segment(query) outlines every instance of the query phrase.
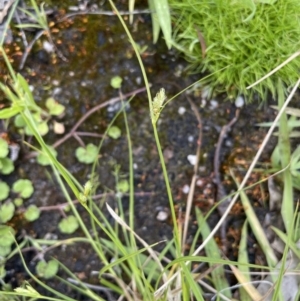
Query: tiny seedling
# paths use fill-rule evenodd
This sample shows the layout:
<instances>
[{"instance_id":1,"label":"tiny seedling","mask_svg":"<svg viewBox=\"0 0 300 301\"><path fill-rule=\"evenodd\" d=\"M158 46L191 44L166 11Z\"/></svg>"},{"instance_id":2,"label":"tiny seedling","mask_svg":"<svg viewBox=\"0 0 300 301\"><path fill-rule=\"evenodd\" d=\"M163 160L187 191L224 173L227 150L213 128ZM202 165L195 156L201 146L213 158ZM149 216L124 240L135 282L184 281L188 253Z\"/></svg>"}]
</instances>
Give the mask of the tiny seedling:
<instances>
[{"instance_id":1,"label":"tiny seedling","mask_svg":"<svg viewBox=\"0 0 300 301\"><path fill-rule=\"evenodd\" d=\"M9 187L5 182L0 182L0 201L6 200L9 195L10 188Z\"/></svg>"},{"instance_id":2,"label":"tiny seedling","mask_svg":"<svg viewBox=\"0 0 300 301\"><path fill-rule=\"evenodd\" d=\"M14 170L14 166L12 160L8 158L9 152L9 146L6 140L0 138L0 172L5 175L9 174Z\"/></svg>"},{"instance_id":3,"label":"tiny seedling","mask_svg":"<svg viewBox=\"0 0 300 301\"><path fill-rule=\"evenodd\" d=\"M11 249L11 245L15 242L14 238L15 232L13 228L9 226L4 225L0 225L0 256L5 256L9 254Z\"/></svg>"},{"instance_id":4,"label":"tiny seedling","mask_svg":"<svg viewBox=\"0 0 300 301\"><path fill-rule=\"evenodd\" d=\"M76 150L75 155L79 162L87 164L91 164L92 163L97 159L98 153L98 147L95 145L91 143L84 148L85 147L78 147Z\"/></svg>"},{"instance_id":5,"label":"tiny seedling","mask_svg":"<svg viewBox=\"0 0 300 301\"><path fill-rule=\"evenodd\" d=\"M59 265L57 261L55 260L51 260L47 262L45 261L39 261L36 267L36 271L39 276L44 278L47 279L53 278L57 273L59 268Z\"/></svg>"},{"instance_id":6,"label":"tiny seedling","mask_svg":"<svg viewBox=\"0 0 300 301\"><path fill-rule=\"evenodd\" d=\"M115 89L117 89L121 88L122 82L123 81L121 77L120 76L116 76L112 78L110 82L111 86Z\"/></svg>"},{"instance_id":7,"label":"tiny seedling","mask_svg":"<svg viewBox=\"0 0 300 301\"><path fill-rule=\"evenodd\" d=\"M15 210L15 206L14 206L13 202L6 202L0 206L0 223L5 223L10 220L14 215Z\"/></svg>"},{"instance_id":8,"label":"tiny seedling","mask_svg":"<svg viewBox=\"0 0 300 301\"><path fill-rule=\"evenodd\" d=\"M25 219L31 222L39 218L40 214L40 212L39 208L35 205L30 205L26 210L24 214Z\"/></svg>"},{"instance_id":9,"label":"tiny seedling","mask_svg":"<svg viewBox=\"0 0 300 301\"><path fill-rule=\"evenodd\" d=\"M111 126L113 127L110 127L107 133L109 137L114 138L112 139L117 139L121 136L121 132L120 128L116 126Z\"/></svg>"},{"instance_id":10,"label":"tiny seedling","mask_svg":"<svg viewBox=\"0 0 300 301\"><path fill-rule=\"evenodd\" d=\"M78 228L79 226L78 221L75 216L71 215L62 220L58 225L60 231L65 234L71 234L75 232Z\"/></svg>"},{"instance_id":11,"label":"tiny seedling","mask_svg":"<svg viewBox=\"0 0 300 301\"><path fill-rule=\"evenodd\" d=\"M25 198L29 198L33 193L34 189L31 181L27 179L19 179L14 183L12 188L13 192L17 193L20 197Z\"/></svg>"}]
</instances>

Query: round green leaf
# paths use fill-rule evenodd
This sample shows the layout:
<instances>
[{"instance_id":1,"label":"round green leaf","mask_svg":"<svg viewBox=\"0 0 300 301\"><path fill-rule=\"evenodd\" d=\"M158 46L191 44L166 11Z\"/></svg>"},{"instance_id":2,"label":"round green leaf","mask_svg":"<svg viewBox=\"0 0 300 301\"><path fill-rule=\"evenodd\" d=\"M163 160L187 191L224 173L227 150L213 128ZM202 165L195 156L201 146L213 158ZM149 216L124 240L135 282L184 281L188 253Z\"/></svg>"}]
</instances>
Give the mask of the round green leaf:
<instances>
[{"instance_id":1,"label":"round green leaf","mask_svg":"<svg viewBox=\"0 0 300 301\"><path fill-rule=\"evenodd\" d=\"M49 165L51 164L51 160L48 156L47 154L43 153L39 153L39 155L37 157L37 161L40 165L45 166ZM57 151L51 146L49 146L49 150L55 158L56 156L57 158Z\"/></svg>"},{"instance_id":2,"label":"round green leaf","mask_svg":"<svg viewBox=\"0 0 300 301\"><path fill-rule=\"evenodd\" d=\"M34 190L33 186L30 180L24 179L19 179L14 183L12 188L13 192L18 193L20 197L25 198L29 198L32 194Z\"/></svg>"},{"instance_id":3,"label":"round green leaf","mask_svg":"<svg viewBox=\"0 0 300 301\"><path fill-rule=\"evenodd\" d=\"M122 83L122 78L120 76L116 76L112 78L110 82L111 86L115 89L119 89L121 87Z\"/></svg>"},{"instance_id":4,"label":"round green leaf","mask_svg":"<svg viewBox=\"0 0 300 301\"><path fill-rule=\"evenodd\" d=\"M71 234L76 231L79 226L78 222L75 216L72 215L65 218L58 224L59 230L63 233L67 234Z\"/></svg>"},{"instance_id":5,"label":"round green leaf","mask_svg":"<svg viewBox=\"0 0 300 301\"><path fill-rule=\"evenodd\" d=\"M53 277L57 274L59 266L58 262L55 260L51 260L47 263L46 261L39 261L36 267L37 274L41 277L46 278L44 279L49 279Z\"/></svg>"},{"instance_id":6,"label":"round green leaf","mask_svg":"<svg viewBox=\"0 0 300 301\"><path fill-rule=\"evenodd\" d=\"M118 139L121 135L121 130L116 126L112 126L108 131L108 136L114 139Z\"/></svg>"},{"instance_id":7,"label":"round green leaf","mask_svg":"<svg viewBox=\"0 0 300 301\"><path fill-rule=\"evenodd\" d=\"M8 158L1 158L0 161L1 162L0 166L1 166L0 170L2 174L6 175L11 173L14 169L14 165L12 160Z\"/></svg>"},{"instance_id":8,"label":"round green leaf","mask_svg":"<svg viewBox=\"0 0 300 301\"><path fill-rule=\"evenodd\" d=\"M11 247L9 246L1 246L0 244L0 255L1 257L5 257L10 254L11 250ZM0 277L1 279L1 275Z\"/></svg>"},{"instance_id":9,"label":"round green leaf","mask_svg":"<svg viewBox=\"0 0 300 301\"><path fill-rule=\"evenodd\" d=\"M4 182L0 182L0 201L6 200L9 195L9 191L10 189L8 185Z\"/></svg>"},{"instance_id":10,"label":"round green leaf","mask_svg":"<svg viewBox=\"0 0 300 301\"><path fill-rule=\"evenodd\" d=\"M4 158L8 155L9 151L9 149L7 141L3 140L5 139L0 138L0 158Z\"/></svg>"},{"instance_id":11,"label":"round green leaf","mask_svg":"<svg viewBox=\"0 0 300 301\"><path fill-rule=\"evenodd\" d=\"M9 226L4 225L0 225L0 247L10 247L14 242L14 238L15 232L13 228Z\"/></svg>"},{"instance_id":12,"label":"round green leaf","mask_svg":"<svg viewBox=\"0 0 300 301\"><path fill-rule=\"evenodd\" d=\"M5 223L10 220L13 216L14 215L15 207L13 203L11 202L7 202L9 203L4 203L4 204L0 206L0 223Z\"/></svg>"},{"instance_id":13,"label":"round green leaf","mask_svg":"<svg viewBox=\"0 0 300 301\"><path fill-rule=\"evenodd\" d=\"M23 205L23 199L21 198L15 198L13 201L16 207L19 207Z\"/></svg>"},{"instance_id":14,"label":"round green leaf","mask_svg":"<svg viewBox=\"0 0 300 301\"><path fill-rule=\"evenodd\" d=\"M64 106L58 103L55 99L51 97L46 100L46 106L48 109L50 114L54 116L58 116L62 114L64 112L65 108Z\"/></svg>"},{"instance_id":15,"label":"round green leaf","mask_svg":"<svg viewBox=\"0 0 300 301\"><path fill-rule=\"evenodd\" d=\"M119 192L126 193L129 191L129 184L127 180L122 180L120 181L119 181L117 185L117 189Z\"/></svg>"},{"instance_id":16,"label":"round green leaf","mask_svg":"<svg viewBox=\"0 0 300 301\"><path fill-rule=\"evenodd\" d=\"M77 148L75 154L78 161L82 163L89 164L93 163L97 158L98 154L98 147L93 144L88 144L86 147L86 148L81 147Z\"/></svg>"},{"instance_id":17,"label":"round green leaf","mask_svg":"<svg viewBox=\"0 0 300 301\"><path fill-rule=\"evenodd\" d=\"M22 115L19 114L15 117L14 122L15 126L20 128L21 127L25 127L26 124L22 116Z\"/></svg>"},{"instance_id":18,"label":"round green leaf","mask_svg":"<svg viewBox=\"0 0 300 301\"><path fill-rule=\"evenodd\" d=\"M27 209L24 214L24 217L29 221L33 221L39 218L40 214L40 212L39 208L35 205L30 205Z\"/></svg>"}]
</instances>

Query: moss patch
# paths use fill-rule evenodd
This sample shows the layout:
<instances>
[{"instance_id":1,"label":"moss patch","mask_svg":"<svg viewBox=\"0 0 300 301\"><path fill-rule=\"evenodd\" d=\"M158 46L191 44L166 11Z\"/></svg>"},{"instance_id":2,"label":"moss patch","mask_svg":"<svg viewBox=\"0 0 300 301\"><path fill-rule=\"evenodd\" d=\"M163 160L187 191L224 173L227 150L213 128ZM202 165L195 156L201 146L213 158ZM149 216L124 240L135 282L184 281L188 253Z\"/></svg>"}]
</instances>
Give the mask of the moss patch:
<instances>
[{"instance_id":1,"label":"moss patch","mask_svg":"<svg viewBox=\"0 0 300 301\"><path fill-rule=\"evenodd\" d=\"M186 58L190 63L190 70L194 72L204 72L215 73L208 79L208 83L222 91L226 91L231 97L241 93L248 96L250 101L253 92L257 92L262 99L269 90L275 97L278 81L286 87L294 84L299 77L300 57L294 60L271 77L250 90L246 90L247 86L253 83L284 61L292 54L300 49L300 2L296 0L278 0L273 4L266 4L249 1L217 0L170 0L170 5L175 23L175 46L184 53ZM201 35L205 45L200 45Z\"/></svg>"}]
</instances>

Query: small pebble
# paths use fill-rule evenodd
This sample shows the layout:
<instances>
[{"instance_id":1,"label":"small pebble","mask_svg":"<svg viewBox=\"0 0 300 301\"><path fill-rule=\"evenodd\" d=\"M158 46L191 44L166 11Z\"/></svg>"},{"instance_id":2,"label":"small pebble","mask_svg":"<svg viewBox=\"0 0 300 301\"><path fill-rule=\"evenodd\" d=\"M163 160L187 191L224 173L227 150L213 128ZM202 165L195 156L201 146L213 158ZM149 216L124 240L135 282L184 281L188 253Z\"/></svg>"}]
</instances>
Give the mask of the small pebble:
<instances>
[{"instance_id":1,"label":"small pebble","mask_svg":"<svg viewBox=\"0 0 300 301\"><path fill-rule=\"evenodd\" d=\"M197 162L197 156L195 155L189 155L188 154L187 159L191 165L195 165Z\"/></svg>"},{"instance_id":2,"label":"small pebble","mask_svg":"<svg viewBox=\"0 0 300 301\"><path fill-rule=\"evenodd\" d=\"M235 106L238 108L242 107L245 103L244 97L240 96L238 96L235 101Z\"/></svg>"},{"instance_id":3,"label":"small pebble","mask_svg":"<svg viewBox=\"0 0 300 301\"><path fill-rule=\"evenodd\" d=\"M190 135L189 137L188 135L188 142L192 143L193 141L194 143L194 136Z\"/></svg>"},{"instance_id":4,"label":"small pebble","mask_svg":"<svg viewBox=\"0 0 300 301\"><path fill-rule=\"evenodd\" d=\"M45 41L43 43L43 48L46 52L50 53L54 52L54 48L53 44L49 43L51 42Z\"/></svg>"},{"instance_id":5,"label":"small pebble","mask_svg":"<svg viewBox=\"0 0 300 301\"><path fill-rule=\"evenodd\" d=\"M212 110L216 109L217 108L219 104L218 101L214 100L212 100L210 101L210 105L209 109Z\"/></svg>"},{"instance_id":6,"label":"small pebble","mask_svg":"<svg viewBox=\"0 0 300 301\"><path fill-rule=\"evenodd\" d=\"M182 115L186 112L186 108L184 107L179 107L178 112L181 116Z\"/></svg>"},{"instance_id":7,"label":"small pebble","mask_svg":"<svg viewBox=\"0 0 300 301\"><path fill-rule=\"evenodd\" d=\"M165 221L168 217L168 213L165 211L159 211L156 217L157 219L157 220L161 221Z\"/></svg>"},{"instance_id":8,"label":"small pebble","mask_svg":"<svg viewBox=\"0 0 300 301\"><path fill-rule=\"evenodd\" d=\"M187 184L183 186L182 191L184 194L188 194L190 190L189 184L188 186Z\"/></svg>"}]
</instances>

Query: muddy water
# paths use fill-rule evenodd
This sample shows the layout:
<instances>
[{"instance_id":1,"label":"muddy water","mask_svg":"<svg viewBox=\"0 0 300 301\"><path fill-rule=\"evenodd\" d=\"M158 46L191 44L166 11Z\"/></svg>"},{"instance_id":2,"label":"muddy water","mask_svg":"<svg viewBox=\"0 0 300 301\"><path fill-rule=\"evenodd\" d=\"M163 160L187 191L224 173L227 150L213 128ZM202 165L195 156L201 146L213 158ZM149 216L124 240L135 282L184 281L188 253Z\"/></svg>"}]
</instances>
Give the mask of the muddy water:
<instances>
[{"instance_id":1,"label":"muddy water","mask_svg":"<svg viewBox=\"0 0 300 301\"><path fill-rule=\"evenodd\" d=\"M51 17L56 23L50 28L57 47L67 60L63 60L55 53L47 53L43 48L43 42L48 39L43 35L30 52L22 72L32 86L36 101L43 107L47 97L52 96L60 103L66 106L66 115L59 121L64 123L67 133L89 109L119 95L110 85L111 77L118 75L123 78L122 92L127 93L144 87L141 71L131 46L116 16L75 16L56 22L65 15L61 8L57 15ZM172 226L169 220L159 221L156 216L162 211L168 212L169 205L150 120L146 93L141 93L132 100L127 111L133 146L135 173L135 191L146 194L136 196L135 208L137 231L145 240L152 243L172 237ZM187 156L196 154L198 131L198 122L185 96L181 95L170 103L162 112L158 125L162 148L164 152L176 206L184 209L187 196L184 192L185 185L189 185L193 172L193 166L189 163ZM184 73L185 63L174 50L168 50L162 40L156 45L152 44L150 15L141 15L136 17L134 23L130 28L134 38L141 47L148 46L142 56L151 86L152 95L156 94L160 88L164 87L168 96L174 95L193 82L199 79L197 76L189 77ZM214 202L215 188L212 179L214 149L221 127L230 121L236 108L220 97L213 101L202 101L200 92L195 91L190 94L201 115L203 127L203 137L200 164L199 179L194 200L196 205L204 210L208 210ZM237 123L225 141L221 156L224 172L229 165L242 174L260 143L265 131L255 127L256 122L272 120L274 112L260 109L254 104L243 110ZM32 198L26 201L26 205L48 206L66 202L50 170L37 165L34 157L29 160L30 150L22 144L22 151L14 177L21 176L31 179L35 187L35 192ZM115 123L122 131L122 136L118 140L106 139L101 152L100 164L97 170L100 182L97 193L115 189L114 166L119 163L121 175L128 177L128 149L125 132L124 118L120 114ZM100 269L101 265L91 250L87 250L85 246L80 246L75 249L68 247L67 255L64 249L56 249L48 254L56 257L76 273L85 272L85 277L89 278L88 271ZM83 184L86 180L92 168L77 162L73 151L80 145L76 139L70 138L57 148L59 161ZM42 238L48 233L56 235L60 238L68 237L57 232L57 225L62 216L59 211L49 211L43 213L40 219L33 223L19 225L19 234L22 228L35 237ZM119 108L111 106L99 111L91 116L78 128L82 132L92 132L102 135ZM14 47L10 47L10 53L16 69L21 59L20 54ZM61 136L51 133L44 137L48 144L52 144L59 140ZM98 144L100 138L82 137L83 142ZM14 260L8 263L7 269L20 268L21 264ZM209 221L212 226L219 217L217 215ZM11 281L15 284L20 283L14 274ZM80 209L84 219L89 222L84 210ZM124 196L123 200L126 211L128 198ZM192 233L198 227L194 224L191 228ZM229 177L225 176L225 183L230 183ZM30 254L28 258L29 262L35 254ZM114 197L108 200L114 205ZM236 220L242 218L241 213Z\"/></svg>"}]
</instances>

